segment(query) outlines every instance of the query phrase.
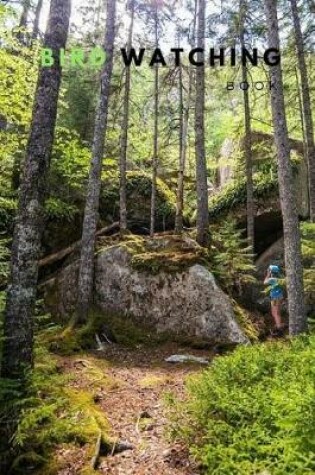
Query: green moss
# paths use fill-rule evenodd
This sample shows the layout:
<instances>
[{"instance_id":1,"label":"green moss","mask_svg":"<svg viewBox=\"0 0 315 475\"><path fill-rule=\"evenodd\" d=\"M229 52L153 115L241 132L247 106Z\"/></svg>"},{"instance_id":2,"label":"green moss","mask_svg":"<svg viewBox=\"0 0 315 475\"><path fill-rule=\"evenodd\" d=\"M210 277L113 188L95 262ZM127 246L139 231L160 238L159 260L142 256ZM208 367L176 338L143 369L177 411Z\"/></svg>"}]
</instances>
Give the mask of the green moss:
<instances>
[{"instance_id":1,"label":"green moss","mask_svg":"<svg viewBox=\"0 0 315 475\"><path fill-rule=\"evenodd\" d=\"M28 398L19 402L22 406L22 416L14 440L14 445L18 453L13 465L14 473L26 473L31 467L33 472L36 468L38 474L56 475L62 467L62 461L55 457L56 450L66 444L73 449L84 446L84 469L89 467L97 439L101 432L104 443L108 443L109 425L104 413L94 402L93 393L81 388L72 387L72 381L76 379L77 375L71 372L67 375L61 373L57 359L41 347L37 350L35 370L32 375ZM106 382L106 377L102 383Z\"/></svg>"},{"instance_id":2,"label":"green moss","mask_svg":"<svg viewBox=\"0 0 315 475\"><path fill-rule=\"evenodd\" d=\"M169 335L162 333L157 334L151 327L141 324L137 325L128 315L123 316L115 314L105 313L99 312L103 323L106 323L113 333L118 343L128 347L134 348L140 345L149 345L150 347L158 345L168 340L169 339Z\"/></svg>"},{"instance_id":3,"label":"green moss","mask_svg":"<svg viewBox=\"0 0 315 475\"><path fill-rule=\"evenodd\" d=\"M246 336L253 342L257 342L259 335L259 330L255 325L253 321L251 313L244 308L239 305L234 299L232 302L235 315L236 319L243 331Z\"/></svg>"},{"instance_id":4,"label":"green moss","mask_svg":"<svg viewBox=\"0 0 315 475\"><path fill-rule=\"evenodd\" d=\"M209 209L210 217L213 219L221 218L232 210L236 209L241 205L246 204L246 180L244 178L236 182L233 181L224 187L221 192L214 196L209 203ZM271 179L271 176L259 174L254 176L254 198L257 200L264 200L269 198L278 194L278 184L276 174Z\"/></svg>"},{"instance_id":5,"label":"green moss","mask_svg":"<svg viewBox=\"0 0 315 475\"><path fill-rule=\"evenodd\" d=\"M106 238L101 240L98 247L98 252L117 247L125 248L131 256L131 266L138 271L147 272L151 274L157 274L162 271L169 273L181 272L196 264L201 264L207 267L209 256L208 251L198 246L196 242L187 240L188 236L169 235L165 234L157 236L153 239L136 236L130 234L120 238Z\"/></svg>"},{"instance_id":6,"label":"green moss","mask_svg":"<svg viewBox=\"0 0 315 475\"><path fill-rule=\"evenodd\" d=\"M183 272L190 267L198 263L206 266L208 264L203 256L202 258L202 253L198 253L188 252L184 253L163 251L164 252L148 252L136 255L132 258L131 265L137 270L148 272L151 274L157 274L162 271L169 273Z\"/></svg>"},{"instance_id":7,"label":"green moss","mask_svg":"<svg viewBox=\"0 0 315 475\"><path fill-rule=\"evenodd\" d=\"M42 343L48 345L49 350L64 356L68 356L81 351L95 348L95 334L99 333L101 327L104 321L100 313L91 311L87 323L80 327L74 327L71 320L69 325L65 328L59 327L59 329L54 329L42 333Z\"/></svg>"},{"instance_id":8,"label":"green moss","mask_svg":"<svg viewBox=\"0 0 315 475\"><path fill-rule=\"evenodd\" d=\"M70 356L78 354L90 349L95 349L96 345L95 334L102 334L102 327L106 326L110 329L118 343L128 347L135 347L140 344L156 345L167 340L168 336L162 333L158 335L151 327L147 327L142 324L137 325L128 315L123 316L116 314L103 311L97 308L93 308L90 312L88 322L84 325L80 327L74 327L71 323L66 327L57 327L41 332L41 344L45 345L49 351L62 356Z\"/></svg>"}]
</instances>

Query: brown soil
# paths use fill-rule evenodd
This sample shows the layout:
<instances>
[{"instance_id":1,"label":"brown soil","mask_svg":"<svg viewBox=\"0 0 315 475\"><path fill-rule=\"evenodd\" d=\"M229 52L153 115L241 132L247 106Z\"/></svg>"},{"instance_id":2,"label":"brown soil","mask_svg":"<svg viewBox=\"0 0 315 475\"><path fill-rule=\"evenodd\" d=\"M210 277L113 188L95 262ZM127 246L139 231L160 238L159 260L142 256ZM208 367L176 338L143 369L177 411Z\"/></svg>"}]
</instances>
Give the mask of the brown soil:
<instances>
[{"instance_id":1,"label":"brown soil","mask_svg":"<svg viewBox=\"0 0 315 475\"><path fill-rule=\"evenodd\" d=\"M132 445L133 449L124 451L118 454L101 457L98 469L100 474L122 475L197 475L199 471L194 461L189 458L187 448L179 444L172 443L167 436L169 425L165 395L170 392L181 397L184 392L184 382L187 375L200 371L202 367L198 364L171 364L164 361L166 357L175 354L192 354L209 358L209 351L195 350L180 347L174 344L167 344L159 347L150 349L142 347L135 349L128 349L115 345L110 345L102 352L95 352L93 357L110 363L106 370L106 376L112 383L109 387L105 384L97 391L97 401L104 410L111 426L111 436L114 441L125 442ZM67 471L62 471L62 475L77 473L72 471L69 466ZM79 387L85 384L80 376L76 383ZM67 361L73 367L74 363Z\"/></svg>"}]
</instances>

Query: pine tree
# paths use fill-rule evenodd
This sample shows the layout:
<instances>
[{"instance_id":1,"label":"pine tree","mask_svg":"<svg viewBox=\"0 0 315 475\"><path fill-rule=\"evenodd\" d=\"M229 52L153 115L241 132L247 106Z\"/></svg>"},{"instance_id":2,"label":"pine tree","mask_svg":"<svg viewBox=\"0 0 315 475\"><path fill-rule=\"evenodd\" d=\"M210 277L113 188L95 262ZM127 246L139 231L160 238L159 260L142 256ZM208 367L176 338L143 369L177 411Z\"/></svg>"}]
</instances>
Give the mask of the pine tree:
<instances>
[{"instance_id":1,"label":"pine tree","mask_svg":"<svg viewBox=\"0 0 315 475\"><path fill-rule=\"evenodd\" d=\"M306 147L306 154L308 166L309 184L310 217L312 222L315 222L315 146L313 120L311 106L311 102L309 80L305 57L303 34L296 0L290 0L292 14L294 27L298 64L301 82L302 107L304 120Z\"/></svg>"},{"instance_id":2,"label":"pine tree","mask_svg":"<svg viewBox=\"0 0 315 475\"><path fill-rule=\"evenodd\" d=\"M43 228L43 207L46 194L47 182L57 114L57 106L62 73L58 57L56 54L54 67L40 69L34 104L32 121L30 134L27 146L25 163L20 191L19 203L12 248L11 268L5 312L3 356L1 368L1 376L18 380L24 376L24 370L32 367L33 357L33 317L36 293L40 245ZM44 45L56 52L65 47L68 33L70 13L70 0L52 0Z\"/></svg>"},{"instance_id":3,"label":"pine tree","mask_svg":"<svg viewBox=\"0 0 315 475\"><path fill-rule=\"evenodd\" d=\"M154 237L155 227L156 203L156 196L158 163L159 159L158 154L159 121L159 67L157 62L154 67L154 121L153 144L152 176L151 208L150 227L150 236ZM159 1L155 0L154 19L155 49L159 47L159 34L158 29L159 29L158 6L158 2Z\"/></svg>"},{"instance_id":4,"label":"pine tree","mask_svg":"<svg viewBox=\"0 0 315 475\"><path fill-rule=\"evenodd\" d=\"M242 63L242 80L245 86L243 91L244 107L244 115L245 129L244 144L246 171L246 185L247 205L246 203L247 211L247 237L250 250L252 254L254 250L254 201L253 178L252 149L251 110L250 109L249 90L246 86L248 83L248 73L246 64ZM246 47L245 36L245 25L248 6L246 0L240 0L239 9L240 26L239 30L240 45L242 49Z\"/></svg>"},{"instance_id":5,"label":"pine tree","mask_svg":"<svg viewBox=\"0 0 315 475\"><path fill-rule=\"evenodd\" d=\"M200 245L207 246L209 239L209 211L208 198L207 175L207 168L205 152L204 112L205 106L205 70L204 66L198 66L196 73L196 95L195 118L196 164L196 178L197 200L197 240ZM205 0L199 0L197 38L197 47L205 50Z\"/></svg>"},{"instance_id":6,"label":"pine tree","mask_svg":"<svg viewBox=\"0 0 315 475\"><path fill-rule=\"evenodd\" d=\"M188 88L186 103L186 106L184 103L184 96L183 91L184 87L183 80L183 69L181 64L179 67L179 101L180 119L179 144L180 142L179 151L179 166L177 183L176 204L175 231L177 233L181 233L183 229L184 190L184 179L185 171L188 140L189 120L192 97L193 81L193 70L192 66L189 67ZM193 22L193 29L190 44L193 48L195 40L196 18L196 10L197 0L195 2L195 12Z\"/></svg>"},{"instance_id":7,"label":"pine tree","mask_svg":"<svg viewBox=\"0 0 315 475\"><path fill-rule=\"evenodd\" d=\"M104 48L107 54L107 59L101 77L101 90L99 102L96 114L92 155L84 216L81 246L81 255L78 286L78 296L77 309L75 323L81 323L86 320L92 295L94 274L94 258L99 206L99 202L101 187L101 182L102 162L104 151L105 139L107 124L110 87L113 67L113 57L115 33L116 9L116 0L107 0L107 7L106 30Z\"/></svg>"},{"instance_id":8,"label":"pine tree","mask_svg":"<svg viewBox=\"0 0 315 475\"><path fill-rule=\"evenodd\" d=\"M272 84L271 95L271 100L273 121L278 162L278 174L281 206L283 221L286 276L287 284L289 315L289 329L291 335L296 335L307 330L307 322L304 304L303 273L301 250L301 241L296 200L294 192L292 170L290 160L290 149L285 107L282 70L280 64L271 68L271 80ZM267 20L269 47L280 50L280 44L277 7L277 2L274 0L265 0L265 7Z\"/></svg>"},{"instance_id":9,"label":"pine tree","mask_svg":"<svg viewBox=\"0 0 315 475\"><path fill-rule=\"evenodd\" d=\"M39 25L40 17L43 5L43 0L38 0L35 11L35 16L33 25L32 38L34 40L36 40L38 38L39 34Z\"/></svg>"},{"instance_id":10,"label":"pine tree","mask_svg":"<svg viewBox=\"0 0 315 475\"><path fill-rule=\"evenodd\" d=\"M123 233L127 230L127 209L126 186L126 165L127 159L128 137L129 111L130 92L131 82L131 72L130 67L126 66L125 73L125 86L123 108L123 114L121 138L120 151L120 232ZM127 50L130 51L132 44L135 6L135 0L130 0L130 14L131 14L127 46Z\"/></svg>"}]
</instances>

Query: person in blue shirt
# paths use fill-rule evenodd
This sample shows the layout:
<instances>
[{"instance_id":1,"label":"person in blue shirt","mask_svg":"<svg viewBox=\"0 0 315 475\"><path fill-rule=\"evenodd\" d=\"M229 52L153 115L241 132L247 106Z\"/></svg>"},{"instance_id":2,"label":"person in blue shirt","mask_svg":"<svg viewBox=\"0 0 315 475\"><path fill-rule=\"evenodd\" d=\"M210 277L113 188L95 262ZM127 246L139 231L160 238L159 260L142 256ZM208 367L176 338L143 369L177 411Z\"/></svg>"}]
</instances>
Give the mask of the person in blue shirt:
<instances>
[{"instance_id":1,"label":"person in blue shirt","mask_svg":"<svg viewBox=\"0 0 315 475\"><path fill-rule=\"evenodd\" d=\"M275 335L281 335L284 329L284 326L281 315L281 306L283 301L284 295L283 290L279 282L280 274L280 270L279 266L275 265L270 265L268 268L264 283L269 286L270 290L271 309L271 313L276 326Z\"/></svg>"}]
</instances>

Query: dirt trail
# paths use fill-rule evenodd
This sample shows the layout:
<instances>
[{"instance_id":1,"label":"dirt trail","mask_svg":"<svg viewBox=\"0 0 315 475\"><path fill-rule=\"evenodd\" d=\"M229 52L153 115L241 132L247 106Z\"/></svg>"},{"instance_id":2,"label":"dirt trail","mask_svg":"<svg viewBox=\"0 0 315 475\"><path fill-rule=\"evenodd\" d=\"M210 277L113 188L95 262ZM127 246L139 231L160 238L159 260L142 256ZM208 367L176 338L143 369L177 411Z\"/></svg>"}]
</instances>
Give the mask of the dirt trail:
<instances>
[{"instance_id":1,"label":"dirt trail","mask_svg":"<svg viewBox=\"0 0 315 475\"><path fill-rule=\"evenodd\" d=\"M115 475L198 475L198 469L189 458L186 449L178 445L170 445L167 441L165 434L168 424L165 406L163 401L165 393L170 392L180 395L183 391L184 379L190 373L200 371L201 365L175 365L164 362L165 357L175 353L190 354L209 357L209 353L202 351L194 351L171 345L167 345L154 349L147 349L129 350L111 346L103 352L102 357L111 363L107 373L118 383L110 391L103 394L100 403L107 415L112 428L112 435L120 441L125 441L132 444L134 448L115 455L102 458L99 468L100 473Z\"/></svg>"}]
</instances>

